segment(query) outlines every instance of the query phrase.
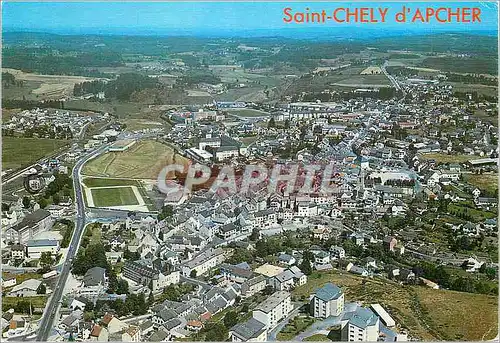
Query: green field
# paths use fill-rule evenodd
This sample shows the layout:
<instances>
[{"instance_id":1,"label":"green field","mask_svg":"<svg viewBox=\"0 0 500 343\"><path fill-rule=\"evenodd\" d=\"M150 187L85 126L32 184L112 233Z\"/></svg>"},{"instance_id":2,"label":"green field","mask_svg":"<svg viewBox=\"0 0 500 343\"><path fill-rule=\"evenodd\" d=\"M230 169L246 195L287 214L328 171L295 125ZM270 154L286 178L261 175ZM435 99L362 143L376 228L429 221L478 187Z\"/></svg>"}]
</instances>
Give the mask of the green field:
<instances>
[{"instance_id":1,"label":"green field","mask_svg":"<svg viewBox=\"0 0 500 343\"><path fill-rule=\"evenodd\" d=\"M138 205L139 203L131 187L122 187L118 188L101 188L91 189L94 205L97 207L124 206L127 205Z\"/></svg>"},{"instance_id":2,"label":"green field","mask_svg":"<svg viewBox=\"0 0 500 343\"><path fill-rule=\"evenodd\" d=\"M134 186L141 187L140 183L136 180L124 179L117 179L99 178L95 178L87 177L83 179L83 183L84 183L86 187L90 188L101 187L126 186Z\"/></svg>"},{"instance_id":3,"label":"green field","mask_svg":"<svg viewBox=\"0 0 500 343\"><path fill-rule=\"evenodd\" d=\"M87 176L96 176L116 178L124 178L149 179L156 180L159 174L164 167L172 162L182 164L187 163L187 159L180 155L174 153L172 148L164 144L154 141L139 141L127 150L122 152L109 152L98 157L88 162L83 169L83 174Z\"/></svg>"},{"instance_id":4,"label":"green field","mask_svg":"<svg viewBox=\"0 0 500 343\"><path fill-rule=\"evenodd\" d=\"M2 297L2 310L5 312L12 308L14 308L20 300L31 302L34 308L38 309L42 309L45 307L47 300L47 296L35 296L33 297L27 297L23 298L15 297Z\"/></svg>"},{"instance_id":5,"label":"green field","mask_svg":"<svg viewBox=\"0 0 500 343\"><path fill-rule=\"evenodd\" d=\"M2 169L16 169L26 167L40 159L53 153L62 147L69 144L69 141L51 139L29 138L7 137L2 137Z\"/></svg>"},{"instance_id":6,"label":"green field","mask_svg":"<svg viewBox=\"0 0 500 343\"><path fill-rule=\"evenodd\" d=\"M493 173L491 174L465 174L464 177L467 183L479 188L480 190L484 190L493 191L498 189L498 173Z\"/></svg>"},{"instance_id":7,"label":"green field","mask_svg":"<svg viewBox=\"0 0 500 343\"><path fill-rule=\"evenodd\" d=\"M451 155L443 153L428 153L424 154L419 154L418 156L423 159L426 160L434 159L437 163L462 163L471 160L480 159L481 157L475 155L457 154L451 154Z\"/></svg>"}]
</instances>

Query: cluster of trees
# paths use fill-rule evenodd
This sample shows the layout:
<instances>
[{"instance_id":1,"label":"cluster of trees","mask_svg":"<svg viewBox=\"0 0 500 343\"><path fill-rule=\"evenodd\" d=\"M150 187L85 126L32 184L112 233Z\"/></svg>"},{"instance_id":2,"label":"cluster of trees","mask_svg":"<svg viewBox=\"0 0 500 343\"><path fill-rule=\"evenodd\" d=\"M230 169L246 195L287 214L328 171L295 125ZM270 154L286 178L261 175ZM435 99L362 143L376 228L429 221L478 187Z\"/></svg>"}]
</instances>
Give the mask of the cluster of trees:
<instances>
[{"instance_id":1,"label":"cluster of trees","mask_svg":"<svg viewBox=\"0 0 500 343\"><path fill-rule=\"evenodd\" d=\"M438 69L446 72L469 73L484 73L496 75L498 71L497 64L497 59L482 57L444 57L446 58L438 57L428 57L420 64L424 67Z\"/></svg>"},{"instance_id":2,"label":"cluster of trees","mask_svg":"<svg viewBox=\"0 0 500 343\"><path fill-rule=\"evenodd\" d=\"M79 249L78 253L74 261L72 270L73 274L83 276L90 269L94 267L99 267L103 268L108 269L108 263L105 255L105 251L104 247L101 242L88 245L85 249Z\"/></svg>"},{"instance_id":3,"label":"cluster of trees","mask_svg":"<svg viewBox=\"0 0 500 343\"><path fill-rule=\"evenodd\" d=\"M174 213L173 208L174 207L170 205L167 205L163 206L159 214L158 215L158 220L162 220L166 218L171 217Z\"/></svg>"},{"instance_id":4,"label":"cluster of trees","mask_svg":"<svg viewBox=\"0 0 500 343\"><path fill-rule=\"evenodd\" d=\"M48 184L45 190L43 197L39 199L38 203L42 209L51 203L55 204L59 204L61 197L61 195L66 196L71 196L72 190L72 181L69 175L62 173L54 172L54 180Z\"/></svg>"},{"instance_id":5,"label":"cluster of trees","mask_svg":"<svg viewBox=\"0 0 500 343\"><path fill-rule=\"evenodd\" d=\"M35 136L35 135L40 138L59 139L73 139L73 133L69 127L42 125L26 128L22 136L26 138L31 138ZM15 132L11 131L9 135L13 136Z\"/></svg>"},{"instance_id":6,"label":"cluster of trees","mask_svg":"<svg viewBox=\"0 0 500 343\"><path fill-rule=\"evenodd\" d=\"M23 110L28 109L45 108L49 108L64 109L64 101L48 100L43 101L27 100L6 99L2 99L2 107L8 109L21 109Z\"/></svg>"},{"instance_id":7,"label":"cluster of trees","mask_svg":"<svg viewBox=\"0 0 500 343\"><path fill-rule=\"evenodd\" d=\"M66 226L66 227L64 231L63 237L61 241L61 248L66 248L68 247L72 237L74 230L75 224L73 221L65 219L61 219L58 221Z\"/></svg>"},{"instance_id":8,"label":"cluster of trees","mask_svg":"<svg viewBox=\"0 0 500 343\"><path fill-rule=\"evenodd\" d=\"M273 237L269 237L258 240L255 244L255 253L257 257L263 258L270 255L274 255L279 252L286 251L291 251L295 249L303 249L305 246L303 241L296 238L293 234L289 234L281 238Z\"/></svg>"},{"instance_id":9,"label":"cluster of trees","mask_svg":"<svg viewBox=\"0 0 500 343\"><path fill-rule=\"evenodd\" d=\"M38 49L19 47L10 47L2 50L3 56L2 63L4 67L9 68L19 69L25 72L33 72L43 74L77 75L90 76L102 76L103 74L94 69L97 67L112 66L117 66L122 65L121 54L111 51L106 51L102 50L96 51L80 52L73 54L62 55L53 53L51 49Z\"/></svg>"},{"instance_id":10,"label":"cluster of trees","mask_svg":"<svg viewBox=\"0 0 500 343\"><path fill-rule=\"evenodd\" d=\"M26 314L30 314L35 312L35 307L31 304L29 300L20 300L12 304L8 304L2 305L2 306L4 313L10 309L13 308L16 314L17 313Z\"/></svg>"},{"instance_id":11,"label":"cluster of trees","mask_svg":"<svg viewBox=\"0 0 500 343\"><path fill-rule=\"evenodd\" d=\"M476 102L483 100L490 102L496 103L497 101L497 97L495 96L489 96L485 94L478 93L477 91L465 92L457 91L453 91L453 96L461 100L465 100L466 101L470 99Z\"/></svg>"},{"instance_id":12,"label":"cluster of trees","mask_svg":"<svg viewBox=\"0 0 500 343\"><path fill-rule=\"evenodd\" d=\"M134 73L126 73L120 75L114 80L107 83L104 90L106 98L115 98L119 100L130 100L130 98L133 93L141 91L145 89L155 89L158 85L157 80L145 75Z\"/></svg>"},{"instance_id":13,"label":"cluster of trees","mask_svg":"<svg viewBox=\"0 0 500 343\"><path fill-rule=\"evenodd\" d=\"M468 275L454 275L449 272L445 266L436 264L429 262L418 262L412 269L417 277L422 276L439 284L441 287L457 291L473 293L490 294L498 294L498 286L491 282Z\"/></svg>"},{"instance_id":14,"label":"cluster of trees","mask_svg":"<svg viewBox=\"0 0 500 343\"><path fill-rule=\"evenodd\" d=\"M14 75L8 72L2 72L2 83L3 87L7 88L11 86L22 86L22 81L17 81Z\"/></svg>"},{"instance_id":15,"label":"cluster of trees","mask_svg":"<svg viewBox=\"0 0 500 343\"><path fill-rule=\"evenodd\" d=\"M54 264L54 260L52 257L52 256L51 252L42 252L39 260L40 270L41 273L45 273L50 271L51 270L51 266Z\"/></svg>"},{"instance_id":16,"label":"cluster of trees","mask_svg":"<svg viewBox=\"0 0 500 343\"><path fill-rule=\"evenodd\" d=\"M129 294L128 284L125 280L118 278L112 266L107 261L103 244L99 242L100 243L94 243L89 245L84 248L80 249L74 261L72 270L73 274L83 276L90 269L96 267L104 268L109 279L109 283L107 292L111 294Z\"/></svg>"},{"instance_id":17,"label":"cluster of trees","mask_svg":"<svg viewBox=\"0 0 500 343\"><path fill-rule=\"evenodd\" d=\"M464 74L448 73L446 74L448 81L454 82L458 82L468 84L482 84L486 85L497 86L498 82L495 78L487 77L483 75L479 74Z\"/></svg>"},{"instance_id":18,"label":"cluster of trees","mask_svg":"<svg viewBox=\"0 0 500 343\"><path fill-rule=\"evenodd\" d=\"M416 74L415 70L410 69L410 68L399 66L389 66L385 68L387 69L386 70L389 74L399 76L403 76L408 77L415 76Z\"/></svg>"},{"instance_id":19,"label":"cluster of trees","mask_svg":"<svg viewBox=\"0 0 500 343\"><path fill-rule=\"evenodd\" d=\"M106 312L108 308L114 310L117 316L120 317L132 314L136 316L143 315L147 313L148 308L149 304L146 300L144 293L140 293L138 294L128 294L125 300L118 299L113 301L109 301L97 300L93 310L97 317L101 317Z\"/></svg>"},{"instance_id":20,"label":"cluster of trees","mask_svg":"<svg viewBox=\"0 0 500 343\"><path fill-rule=\"evenodd\" d=\"M95 80L93 81L87 81L82 83L78 83L74 85L73 94L75 96L79 96L90 93L93 94L97 94L101 92L104 92L106 88L106 83L103 81L99 80Z\"/></svg>"},{"instance_id":21,"label":"cluster of trees","mask_svg":"<svg viewBox=\"0 0 500 343\"><path fill-rule=\"evenodd\" d=\"M176 84L182 86L190 86L195 85L201 83L211 84L213 85L221 83L221 78L212 74L211 72L203 71L198 70L190 73L187 75L181 77L177 80Z\"/></svg>"},{"instance_id":22,"label":"cluster of trees","mask_svg":"<svg viewBox=\"0 0 500 343\"><path fill-rule=\"evenodd\" d=\"M176 285L173 284L168 286L163 289L163 292L161 298L162 300L179 301L180 301L183 295L193 292L194 288L195 287L191 284L185 283L181 283Z\"/></svg>"}]
</instances>

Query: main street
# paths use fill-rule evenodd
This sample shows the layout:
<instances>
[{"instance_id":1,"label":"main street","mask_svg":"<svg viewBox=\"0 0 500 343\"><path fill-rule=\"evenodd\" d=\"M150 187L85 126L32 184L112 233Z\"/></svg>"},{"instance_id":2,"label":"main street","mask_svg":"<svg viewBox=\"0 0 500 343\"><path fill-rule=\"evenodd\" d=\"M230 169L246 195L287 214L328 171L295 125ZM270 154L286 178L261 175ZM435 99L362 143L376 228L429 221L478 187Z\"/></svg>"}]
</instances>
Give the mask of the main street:
<instances>
[{"instance_id":1,"label":"main street","mask_svg":"<svg viewBox=\"0 0 500 343\"><path fill-rule=\"evenodd\" d=\"M79 244L83 234L86 222L85 207L80 179L81 170L84 164L89 160L99 155L107 149L108 145L101 147L97 150L85 156L77 162L72 171L73 185L75 192L75 201L77 208L77 215L75 229L68 251L66 260L63 266L56 286L43 314L36 339L38 341L47 341L53 328L54 322L67 280L69 273L70 273L73 260L78 250Z\"/></svg>"}]
</instances>

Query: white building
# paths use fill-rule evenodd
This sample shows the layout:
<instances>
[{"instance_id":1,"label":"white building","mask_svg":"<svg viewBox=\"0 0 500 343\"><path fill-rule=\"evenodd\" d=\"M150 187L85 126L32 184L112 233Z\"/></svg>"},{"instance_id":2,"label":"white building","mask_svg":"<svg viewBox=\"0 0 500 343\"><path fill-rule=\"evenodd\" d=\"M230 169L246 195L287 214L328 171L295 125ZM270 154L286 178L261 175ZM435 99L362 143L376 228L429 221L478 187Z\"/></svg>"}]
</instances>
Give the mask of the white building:
<instances>
[{"instance_id":1,"label":"white building","mask_svg":"<svg viewBox=\"0 0 500 343\"><path fill-rule=\"evenodd\" d=\"M49 252L53 256L57 255L60 249L59 241L55 240L41 239L43 240L31 240L27 242L27 257L31 259L39 259L43 253Z\"/></svg>"},{"instance_id":2,"label":"white building","mask_svg":"<svg viewBox=\"0 0 500 343\"><path fill-rule=\"evenodd\" d=\"M268 330L272 330L279 322L279 321L288 316L293 309L291 301L291 296L289 292L283 291L277 291L268 298L263 302L256 307L253 312L253 318L259 321L265 325Z\"/></svg>"},{"instance_id":3,"label":"white building","mask_svg":"<svg viewBox=\"0 0 500 343\"><path fill-rule=\"evenodd\" d=\"M359 307L354 311L347 313L344 315L341 321L341 341L377 341L379 336L379 329L380 321L378 316L373 313L370 309Z\"/></svg>"},{"instance_id":4,"label":"white building","mask_svg":"<svg viewBox=\"0 0 500 343\"><path fill-rule=\"evenodd\" d=\"M42 283L41 281L34 279L29 279L22 282L23 283L17 285L10 291L9 296L16 297L25 297L38 296L37 292L39 289Z\"/></svg>"},{"instance_id":5,"label":"white building","mask_svg":"<svg viewBox=\"0 0 500 343\"><path fill-rule=\"evenodd\" d=\"M80 288L78 288L78 293L82 296L87 298L92 299L96 298L101 295L104 294L108 286L108 279L105 273L105 269L100 267L95 267L88 270L84 276L82 284Z\"/></svg>"},{"instance_id":6,"label":"white building","mask_svg":"<svg viewBox=\"0 0 500 343\"><path fill-rule=\"evenodd\" d=\"M226 259L226 255L223 249L218 248L208 250L198 255L194 258L181 266L182 274L186 277L190 277L192 272L195 271L197 276L203 275L210 270L216 267L220 264Z\"/></svg>"},{"instance_id":7,"label":"white building","mask_svg":"<svg viewBox=\"0 0 500 343\"><path fill-rule=\"evenodd\" d=\"M326 318L330 316L339 316L342 312L344 308L344 295L341 289L337 286L331 283L327 283L322 287L317 290L311 297L310 305L311 313L314 317L319 318Z\"/></svg>"}]
</instances>

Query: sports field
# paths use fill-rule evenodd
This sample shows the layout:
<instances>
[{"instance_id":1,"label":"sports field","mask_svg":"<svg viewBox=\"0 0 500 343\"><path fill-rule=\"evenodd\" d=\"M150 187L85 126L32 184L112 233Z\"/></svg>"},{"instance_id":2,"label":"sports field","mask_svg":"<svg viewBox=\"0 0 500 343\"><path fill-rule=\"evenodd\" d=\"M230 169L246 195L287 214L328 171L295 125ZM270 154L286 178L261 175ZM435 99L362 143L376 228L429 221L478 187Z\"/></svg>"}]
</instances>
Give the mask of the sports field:
<instances>
[{"instance_id":1,"label":"sports field","mask_svg":"<svg viewBox=\"0 0 500 343\"><path fill-rule=\"evenodd\" d=\"M132 186L119 186L115 187L92 188L90 189L93 205L96 207L107 207L122 206L139 205L139 202Z\"/></svg>"},{"instance_id":2,"label":"sports field","mask_svg":"<svg viewBox=\"0 0 500 343\"><path fill-rule=\"evenodd\" d=\"M154 141L142 141L135 144L124 152L109 152L98 157L88 162L83 169L84 176L94 176L118 178L128 178L156 180L161 170L167 165L173 163L185 164L189 161L182 156L174 153L173 148L161 143Z\"/></svg>"}]
</instances>

